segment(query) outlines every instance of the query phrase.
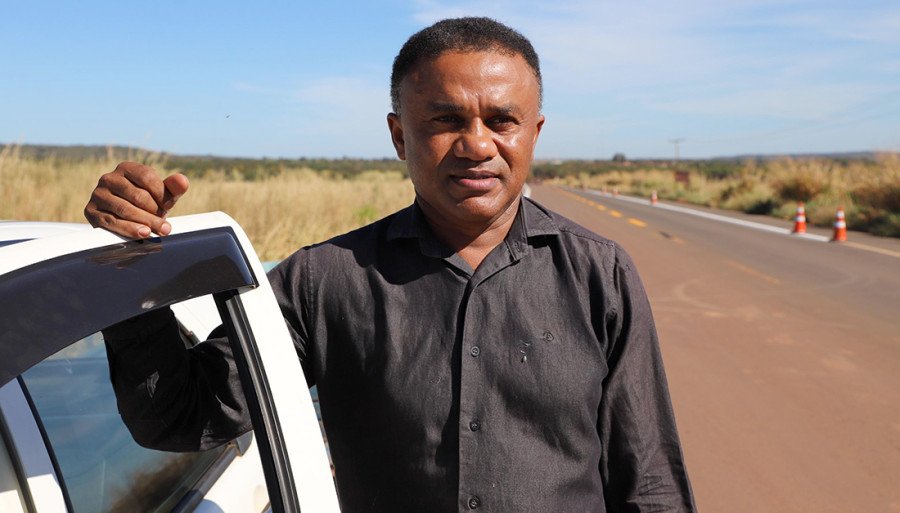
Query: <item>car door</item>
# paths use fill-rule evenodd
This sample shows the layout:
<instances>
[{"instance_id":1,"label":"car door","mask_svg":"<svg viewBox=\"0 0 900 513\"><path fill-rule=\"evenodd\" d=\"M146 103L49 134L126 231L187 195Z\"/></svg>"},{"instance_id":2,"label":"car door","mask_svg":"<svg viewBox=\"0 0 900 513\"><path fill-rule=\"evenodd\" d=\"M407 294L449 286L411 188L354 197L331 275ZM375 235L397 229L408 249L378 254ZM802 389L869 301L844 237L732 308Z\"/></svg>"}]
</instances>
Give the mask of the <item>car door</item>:
<instances>
[{"instance_id":1,"label":"car door","mask_svg":"<svg viewBox=\"0 0 900 513\"><path fill-rule=\"evenodd\" d=\"M266 484L265 488L272 511L338 511L338 504L322 437L300 364L262 268L241 228L225 214L215 213L170 219L174 230L170 236L142 241L126 241L100 229L17 243L0 249L0 401L41 413L36 383L52 383L44 389L60 389L76 366L94 379L71 388L79 390L101 380L82 349L76 349L78 359L64 354L110 325L150 311L211 295L229 336L254 428L253 432ZM36 413L33 427L11 426L27 420L20 410L17 421L4 411L3 441L9 450L12 472L18 476L18 487L6 486L10 503L17 497L27 510L46 511L35 502L65 503L68 511L76 511L66 482L78 480L59 469L66 456L53 450L51 421ZM15 454L26 450L23 440L14 440L13 433L29 438L34 447L44 446L45 459L25 464ZM82 435L103 439L102 431L80 430L56 416L63 438ZM174 502L178 507L160 511L202 510L203 502L185 495ZM58 412L75 401L57 400ZM86 400L81 410L97 406ZM84 456L68 456L78 463ZM240 440L232 444L240 451Z\"/></svg>"}]
</instances>

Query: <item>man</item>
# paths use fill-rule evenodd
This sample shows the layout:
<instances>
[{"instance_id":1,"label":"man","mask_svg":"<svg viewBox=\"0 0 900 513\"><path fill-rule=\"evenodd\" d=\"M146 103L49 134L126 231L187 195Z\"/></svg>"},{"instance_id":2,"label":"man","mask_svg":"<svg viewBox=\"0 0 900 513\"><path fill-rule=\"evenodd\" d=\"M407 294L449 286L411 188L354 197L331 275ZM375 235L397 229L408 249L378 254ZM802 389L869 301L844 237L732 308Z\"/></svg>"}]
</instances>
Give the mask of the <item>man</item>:
<instances>
[{"instance_id":1,"label":"man","mask_svg":"<svg viewBox=\"0 0 900 513\"><path fill-rule=\"evenodd\" d=\"M343 509L349 512L388 511L444 512L476 509L501 512L693 511L694 505L683 463L649 305L630 258L618 246L520 196L542 125L539 60L527 38L486 17L443 20L410 37L395 60L391 83L393 111L386 119L398 157L406 161L416 192L415 204L371 225L294 253L269 276L310 384L317 384ZM188 352L176 341L170 312L160 311L106 331L113 376L123 416L141 443L178 450L206 449L248 428L236 382L215 374L227 360L227 342L216 337ZM125 162L101 179L85 211L91 223L136 238L170 231L164 216L188 185L181 174L161 180L150 168ZM148 409L160 418L145 418Z\"/></svg>"}]
</instances>

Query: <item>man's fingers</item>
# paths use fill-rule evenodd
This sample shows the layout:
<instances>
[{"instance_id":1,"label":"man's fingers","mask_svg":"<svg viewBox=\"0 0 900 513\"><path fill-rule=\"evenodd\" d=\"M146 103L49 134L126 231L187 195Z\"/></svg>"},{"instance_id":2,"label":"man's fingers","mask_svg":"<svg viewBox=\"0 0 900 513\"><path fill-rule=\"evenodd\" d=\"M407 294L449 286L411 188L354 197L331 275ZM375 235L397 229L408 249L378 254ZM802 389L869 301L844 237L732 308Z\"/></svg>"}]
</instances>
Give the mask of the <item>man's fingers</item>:
<instances>
[{"instance_id":1,"label":"man's fingers","mask_svg":"<svg viewBox=\"0 0 900 513\"><path fill-rule=\"evenodd\" d=\"M178 198L186 192L189 184L185 176L177 173L163 180L153 168L136 162L122 162L111 172L101 176L84 211L85 217L94 227L102 227L125 237L142 238L148 237L153 233L164 235L171 233L171 226L165 219L166 212L173 207Z\"/></svg>"},{"instance_id":2,"label":"man's fingers","mask_svg":"<svg viewBox=\"0 0 900 513\"><path fill-rule=\"evenodd\" d=\"M134 187L146 191L156 203L157 207L152 209L153 213L157 211L164 201L165 187L163 182L159 175L152 167L134 162L123 162L118 165L114 173L123 175Z\"/></svg>"},{"instance_id":3,"label":"man's fingers","mask_svg":"<svg viewBox=\"0 0 900 513\"><path fill-rule=\"evenodd\" d=\"M164 193L162 202L160 206L163 211L163 215L173 208L178 199L188 190L190 184L188 178L184 175L180 173L176 173L163 180L164 186Z\"/></svg>"},{"instance_id":4,"label":"man's fingers","mask_svg":"<svg viewBox=\"0 0 900 513\"><path fill-rule=\"evenodd\" d=\"M163 218L136 206L126 199L120 197L105 189L96 189L85 210L85 215L93 226L102 227L123 236L144 238L151 235L151 231L161 235L167 235L171 230L170 224Z\"/></svg>"},{"instance_id":5,"label":"man's fingers","mask_svg":"<svg viewBox=\"0 0 900 513\"><path fill-rule=\"evenodd\" d=\"M102 211L97 211L92 216L100 222L98 226L124 237L136 239L146 238L151 235L151 228L142 224L116 218L114 214Z\"/></svg>"},{"instance_id":6,"label":"man's fingers","mask_svg":"<svg viewBox=\"0 0 900 513\"><path fill-rule=\"evenodd\" d=\"M156 214L159 209L158 203L151 193L147 190L134 185L131 181L124 177L116 174L112 175L103 182L104 188L116 196L149 213Z\"/></svg>"}]
</instances>

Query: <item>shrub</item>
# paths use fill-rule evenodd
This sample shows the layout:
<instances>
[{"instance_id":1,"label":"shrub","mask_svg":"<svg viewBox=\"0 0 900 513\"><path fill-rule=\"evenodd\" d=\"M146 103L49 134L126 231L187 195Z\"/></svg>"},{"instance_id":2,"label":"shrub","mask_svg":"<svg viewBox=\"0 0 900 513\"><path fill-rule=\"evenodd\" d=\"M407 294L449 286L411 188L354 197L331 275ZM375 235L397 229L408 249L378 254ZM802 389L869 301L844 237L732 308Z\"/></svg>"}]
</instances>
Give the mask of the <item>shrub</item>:
<instances>
[{"instance_id":1,"label":"shrub","mask_svg":"<svg viewBox=\"0 0 900 513\"><path fill-rule=\"evenodd\" d=\"M830 162L819 160L805 160L783 159L770 164L771 186L777 197L785 201L801 201L808 202L818 195L828 190L832 179L833 168Z\"/></svg>"}]
</instances>

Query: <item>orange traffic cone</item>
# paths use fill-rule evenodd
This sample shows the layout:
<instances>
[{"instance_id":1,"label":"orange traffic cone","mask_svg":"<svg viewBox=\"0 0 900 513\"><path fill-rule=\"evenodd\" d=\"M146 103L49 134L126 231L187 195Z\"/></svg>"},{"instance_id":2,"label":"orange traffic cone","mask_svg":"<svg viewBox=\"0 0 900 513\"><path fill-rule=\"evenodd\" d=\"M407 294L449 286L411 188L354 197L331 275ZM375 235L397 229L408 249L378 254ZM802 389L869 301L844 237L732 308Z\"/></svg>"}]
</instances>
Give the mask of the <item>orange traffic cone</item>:
<instances>
[{"instance_id":1,"label":"orange traffic cone","mask_svg":"<svg viewBox=\"0 0 900 513\"><path fill-rule=\"evenodd\" d=\"M833 235L831 242L839 242L847 240L846 227L845 215L844 210L842 206L837 209Z\"/></svg>"},{"instance_id":2,"label":"orange traffic cone","mask_svg":"<svg viewBox=\"0 0 900 513\"><path fill-rule=\"evenodd\" d=\"M657 192L658 191L654 190L651 195L651 205L656 205L658 201L658 197Z\"/></svg>"},{"instance_id":3,"label":"orange traffic cone","mask_svg":"<svg viewBox=\"0 0 900 513\"><path fill-rule=\"evenodd\" d=\"M794 219L794 226L792 232L799 234L806 233L806 224L805 207L803 201L798 204L796 215Z\"/></svg>"}]
</instances>

